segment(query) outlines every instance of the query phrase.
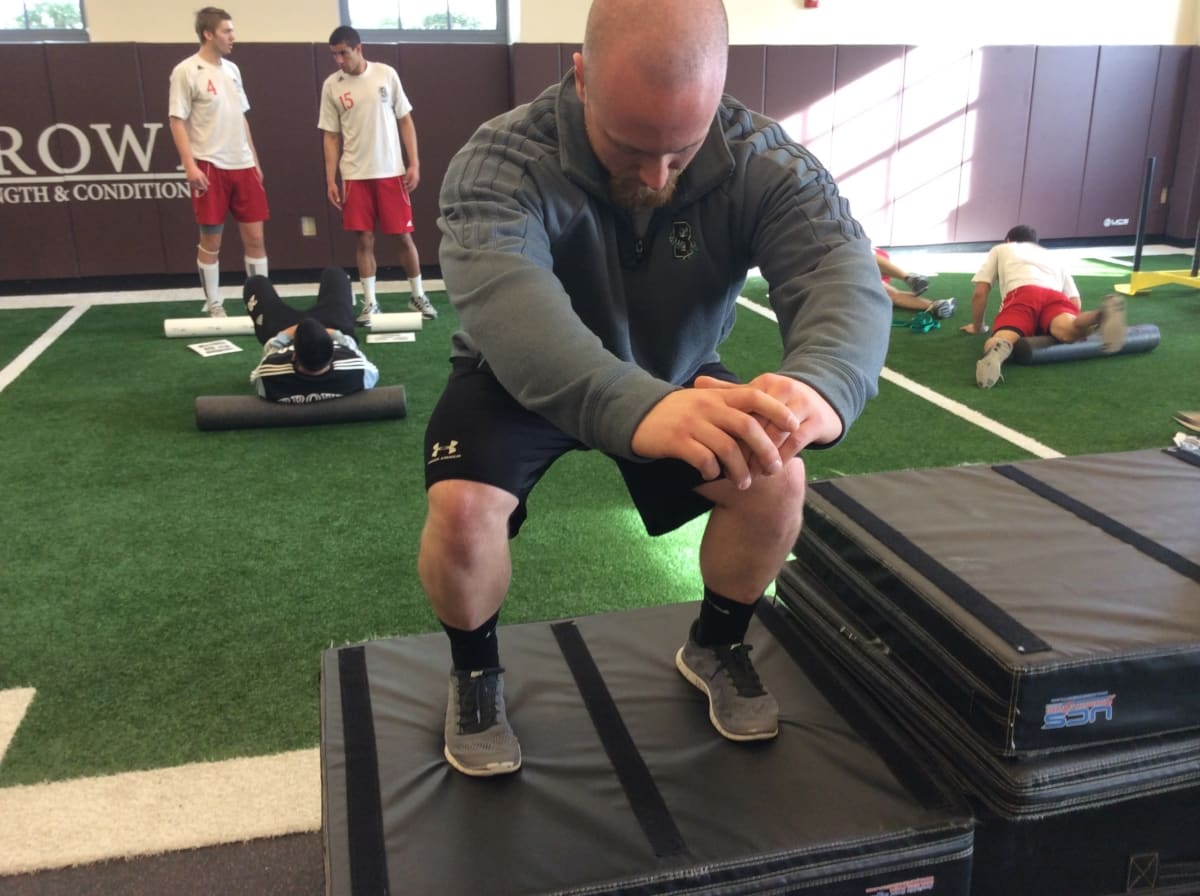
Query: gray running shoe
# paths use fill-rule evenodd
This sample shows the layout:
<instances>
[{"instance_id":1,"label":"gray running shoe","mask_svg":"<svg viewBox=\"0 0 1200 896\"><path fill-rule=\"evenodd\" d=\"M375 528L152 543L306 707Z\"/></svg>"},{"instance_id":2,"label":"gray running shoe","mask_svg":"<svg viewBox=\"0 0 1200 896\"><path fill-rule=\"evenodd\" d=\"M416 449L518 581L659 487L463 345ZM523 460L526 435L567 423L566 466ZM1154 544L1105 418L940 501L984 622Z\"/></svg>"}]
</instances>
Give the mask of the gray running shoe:
<instances>
[{"instance_id":1,"label":"gray running shoe","mask_svg":"<svg viewBox=\"0 0 1200 896\"><path fill-rule=\"evenodd\" d=\"M978 386L985 389L993 387L1002 377L1001 369L1003 364L1009 357L1012 351L1013 344L1003 339L998 339L987 353L977 362L976 371L976 378Z\"/></svg>"},{"instance_id":2,"label":"gray running shoe","mask_svg":"<svg viewBox=\"0 0 1200 896\"><path fill-rule=\"evenodd\" d=\"M372 302L368 303L364 302L364 306L356 319L357 324L358 323L369 327L373 315L381 313L380 305L376 302Z\"/></svg>"},{"instance_id":3,"label":"gray running shoe","mask_svg":"<svg viewBox=\"0 0 1200 896\"><path fill-rule=\"evenodd\" d=\"M1107 354L1116 353L1122 348L1126 340L1127 330L1124 298L1118 294L1109 294L1102 300L1099 311L1097 327L1101 344L1101 351Z\"/></svg>"},{"instance_id":4,"label":"gray running shoe","mask_svg":"<svg viewBox=\"0 0 1200 896\"><path fill-rule=\"evenodd\" d=\"M423 319L428 320L432 320L438 318L438 313L429 300L426 295L416 296L415 295L410 298L409 306L411 310L421 313Z\"/></svg>"},{"instance_id":5,"label":"gray running shoe","mask_svg":"<svg viewBox=\"0 0 1200 896\"><path fill-rule=\"evenodd\" d=\"M710 721L721 735L736 742L770 739L778 734L778 703L763 687L749 656L751 645L741 644L702 647L694 641L694 624L687 641L677 652L675 663L684 678L708 696Z\"/></svg>"},{"instance_id":6,"label":"gray running shoe","mask_svg":"<svg viewBox=\"0 0 1200 896\"><path fill-rule=\"evenodd\" d=\"M463 774L484 777L515 772L521 766L521 752L519 743L507 720L503 692L503 668L497 667L467 672L451 670L446 716L444 756L449 764Z\"/></svg>"},{"instance_id":7,"label":"gray running shoe","mask_svg":"<svg viewBox=\"0 0 1200 896\"><path fill-rule=\"evenodd\" d=\"M905 278L905 282L909 285L914 295L919 296L923 294L929 288L929 281L926 277L916 274L911 274Z\"/></svg>"},{"instance_id":8,"label":"gray running shoe","mask_svg":"<svg viewBox=\"0 0 1200 896\"><path fill-rule=\"evenodd\" d=\"M223 307L223 300L207 301L203 307L204 312L211 318L226 318L227 315Z\"/></svg>"},{"instance_id":9,"label":"gray running shoe","mask_svg":"<svg viewBox=\"0 0 1200 896\"><path fill-rule=\"evenodd\" d=\"M935 318L940 319L946 319L950 317L955 313L956 307L956 299L952 297L947 299L933 301L929 309L929 313Z\"/></svg>"}]
</instances>

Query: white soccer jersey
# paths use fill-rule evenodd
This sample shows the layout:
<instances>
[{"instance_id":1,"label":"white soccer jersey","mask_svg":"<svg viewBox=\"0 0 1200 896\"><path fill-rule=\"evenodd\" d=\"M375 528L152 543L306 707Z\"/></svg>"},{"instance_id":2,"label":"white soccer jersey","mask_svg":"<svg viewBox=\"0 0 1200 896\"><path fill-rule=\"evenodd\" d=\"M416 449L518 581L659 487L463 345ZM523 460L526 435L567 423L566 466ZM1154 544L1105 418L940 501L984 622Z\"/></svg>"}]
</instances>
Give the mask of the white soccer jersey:
<instances>
[{"instance_id":1,"label":"white soccer jersey","mask_svg":"<svg viewBox=\"0 0 1200 896\"><path fill-rule=\"evenodd\" d=\"M222 169L235 170L254 167L255 161L246 133L244 113L250 108L243 86L239 68L224 58L215 67L196 54L180 63L173 70L170 78L169 115L186 121L191 150L195 159L207 161Z\"/></svg>"},{"instance_id":2,"label":"white soccer jersey","mask_svg":"<svg viewBox=\"0 0 1200 896\"><path fill-rule=\"evenodd\" d=\"M1057 290L1072 298L1079 298L1079 291L1072 277L1058 259L1048 250L1036 243L1018 242L1005 242L992 247L978 272L973 278L973 282L993 285L998 282L1002 298L1021 286L1031 285Z\"/></svg>"},{"instance_id":3,"label":"white soccer jersey","mask_svg":"<svg viewBox=\"0 0 1200 896\"><path fill-rule=\"evenodd\" d=\"M338 71L328 77L323 85L318 127L323 131L341 134L343 143L340 169L343 180L361 180L399 176L404 170L397 120L411 113L412 107L402 88L397 72L392 67L382 63L368 62L362 74L355 76Z\"/></svg>"}]
</instances>

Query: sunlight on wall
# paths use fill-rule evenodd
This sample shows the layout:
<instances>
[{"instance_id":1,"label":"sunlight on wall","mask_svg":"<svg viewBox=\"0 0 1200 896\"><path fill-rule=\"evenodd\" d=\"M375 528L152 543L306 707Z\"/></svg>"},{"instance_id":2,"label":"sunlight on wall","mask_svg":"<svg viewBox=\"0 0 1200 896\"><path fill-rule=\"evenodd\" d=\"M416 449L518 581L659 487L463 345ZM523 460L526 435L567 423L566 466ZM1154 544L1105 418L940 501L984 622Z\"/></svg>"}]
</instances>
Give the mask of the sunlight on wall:
<instances>
[{"instance_id":1,"label":"sunlight on wall","mask_svg":"<svg viewBox=\"0 0 1200 896\"><path fill-rule=\"evenodd\" d=\"M756 0L748 4L726 0L733 44L804 45L854 44L971 45L1030 44L1189 44L1198 41L1196 0L1145 0L1139 3L1114 0L1007 0L1001 14L982 14L963 0L911 0L905 4L889 0L820 0L819 9L804 9L802 0ZM581 42L589 0L522 0L516 39L525 42Z\"/></svg>"}]
</instances>

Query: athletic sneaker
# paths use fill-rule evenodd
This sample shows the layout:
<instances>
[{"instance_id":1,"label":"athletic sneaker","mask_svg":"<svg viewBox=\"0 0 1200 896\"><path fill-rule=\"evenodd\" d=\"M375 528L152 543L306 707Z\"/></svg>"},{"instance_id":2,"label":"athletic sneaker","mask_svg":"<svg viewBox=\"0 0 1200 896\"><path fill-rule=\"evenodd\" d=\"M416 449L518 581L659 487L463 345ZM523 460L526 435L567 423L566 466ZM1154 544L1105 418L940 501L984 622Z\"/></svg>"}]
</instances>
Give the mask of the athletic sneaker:
<instances>
[{"instance_id":1,"label":"athletic sneaker","mask_svg":"<svg viewBox=\"0 0 1200 896\"><path fill-rule=\"evenodd\" d=\"M429 300L426 295L414 296L410 297L409 307L414 311L421 313L423 319L430 320L438 318L438 313Z\"/></svg>"},{"instance_id":2,"label":"athletic sneaker","mask_svg":"<svg viewBox=\"0 0 1200 896\"><path fill-rule=\"evenodd\" d=\"M219 300L214 302L206 302L202 310L211 318L226 318L227 316L223 306L223 300Z\"/></svg>"},{"instance_id":3,"label":"athletic sneaker","mask_svg":"<svg viewBox=\"0 0 1200 896\"><path fill-rule=\"evenodd\" d=\"M923 294L929 288L929 282L927 278L917 274L911 274L905 278L905 282L909 285L914 295L919 296Z\"/></svg>"},{"instance_id":4,"label":"athletic sneaker","mask_svg":"<svg viewBox=\"0 0 1200 896\"><path fill-rule=\"evenodd\" d=\"M364 301L364 305L362 310L356 319L357 324L358 323L369 327L373 315L381 313L380 305L376 302L370 302L369 304Z\"/></svg>"},{"instance_id":5,"label":"athletic sneaker","mask_svg":"<svg viewBox=\"0 0 1200 896\"><path fill-rule=\"evenodd\" d=\"M933 301L928 311L933 317L939 319L946 319L950 317L955 313L956 307L956 301L954 297L946 299Z\"/></svg>"},{"instance_id":6,"label":"athletic sneaker","mask_svg":"<svg viewBox=\"0 0 1200 896\"><path fill-rule=\"evenodd\" d=\"M976 378L978 386L982 388L991 388L1002 378L1001 367L1011 354L1013 345L1005 339L998 339L987 353L977 362L976 371Z\"/></svg>"},{"instance_id":7,"label":"athletic sneaker","mask_svg":"<svg viewBox=\"0 0 1200 896\"><path fill-rule=\"evenodd\" d=\"M775 738L778 732L778 706L776 701L763 687L749 656L751 645L739 644L702 647L694 641L695 622L686 642L677 652L675 663L684 678L708 696L710 721L721 735L736 742Z\"/></svg>"},{"instance_id":8,"label":"athletic sneaker","mask_svg":"<svg viewBox=\"0 0 1200 896\"><path fill-rule=\"evenodd\" d=\"M449 692L445 722L445 738L444 755L448 763L460 772L472 776L490 776L515 772L521 765L520 745L507 720L503 692L503 668L495 667L467 672L452 670L449 681Z\"/></svg>"},{"instance_id":9,"label":"athletic sneaker","mask_svg":"<svg viewBox=\"0 0 1200 896\"><path fill-rule=\"evenodd\" d=\"M1101 352L1109 354L1119 352L1126 340L1127 330L1124 297L1118 294L1109 294L1102 300L1099 311L1097 327L1101 344Z\"/></svg>"},{"instance_id":10,"label":"athletic sneaker","mask_svg":"<svg viewBox=\"0 0 1200 896\"><path fill-rule=\"evenodd\" d=\"M1182 411L1174 413L1173 418L1177 423L1194 432L1200 433L1200 411L1194 411L1190 412Z\"/></svg>"}]
</instances>

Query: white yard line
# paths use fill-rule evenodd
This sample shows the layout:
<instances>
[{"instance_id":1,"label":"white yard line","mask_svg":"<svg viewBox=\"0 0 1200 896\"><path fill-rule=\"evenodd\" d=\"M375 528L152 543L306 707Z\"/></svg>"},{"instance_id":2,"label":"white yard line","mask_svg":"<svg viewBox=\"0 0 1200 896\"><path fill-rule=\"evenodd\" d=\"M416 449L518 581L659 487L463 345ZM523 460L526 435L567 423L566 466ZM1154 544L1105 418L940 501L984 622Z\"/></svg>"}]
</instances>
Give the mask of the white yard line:
<instances>
[{"instance_id":1,"label":"white yard line","mask_svg":"<svg viewBox=\"0 0 1200 896\"><path fill-rule=\"evenodd\" d=\"M994 435L1009 442L1038 457L1062 457L1058 452L958 402L947 398L908 378L885 367L881 373L881 378L898 386L934 404L941 409L985 430ZM772 309L741 296L737 304L776 323L777 317Z\"/></svg>"},{"instance_id":2,"label":"white yard line","mask_svg":"<svg viewBox=\"0 0 1200 896\"><path fill-rule=\"evenodd\" d=\"M320 830L321 814L319 751L315 748L269 756L190 764L171 768L0 789L0 876L102 861Z\"/></svg>"},{"instance_id":3,"label":"white yard line","mask_svg":"<svg viewBox=\"0 0 1200 896\"><path fill-rule=\"evenodd\" d=\"M1039 458L1055 458L1064 457L1061 453L966 406L885 367L881 373L881 378L898 386L952 414L987 431L992 434L1017 446Z\"/></svg>"},{"instance_id":4,"label":"white yard line","mask_svg":"<svg viewBox=\"0 0 1200 896\"><path fill-rule=\"evenodd\" d=\"M74 324L89 308L88 304L73 305L58 321L57 321L7 365L0 372L0 393L4 390L46 350L57 338Z\"/></svg>"},{"instance_id":5,"label":"white yard line","mask_svg":"<svg viewBox=\"0 0 1200 896\"><path fill-rule=\"evenodd\" d=\"M34 688L17 688L0 691L0 764L4 757L36 693Z\"/></svg>"}]
</instances>

